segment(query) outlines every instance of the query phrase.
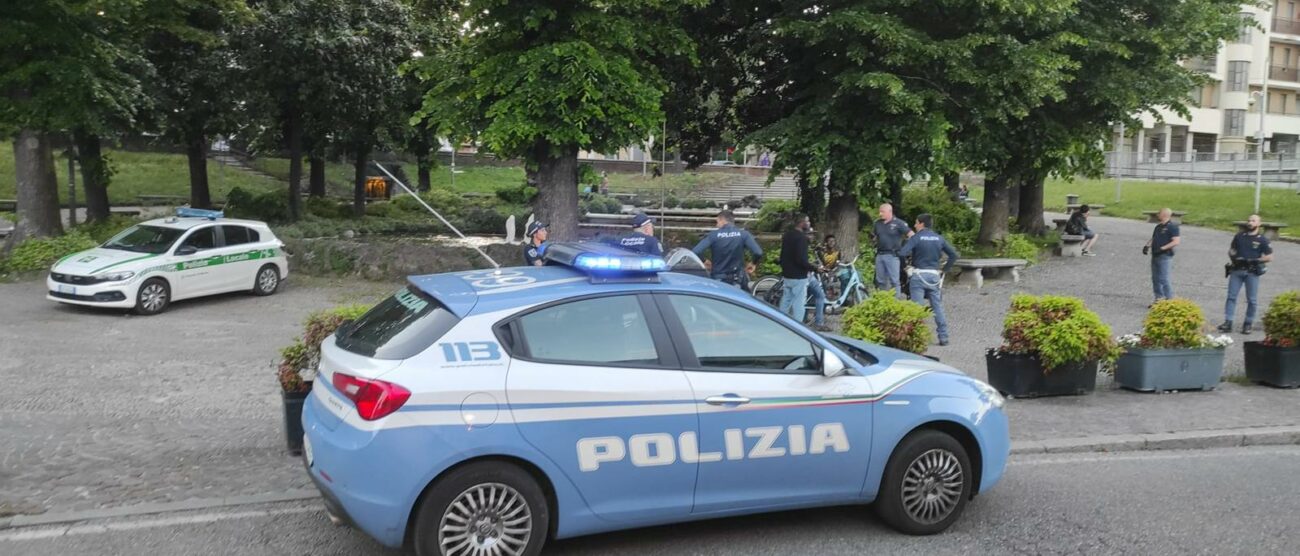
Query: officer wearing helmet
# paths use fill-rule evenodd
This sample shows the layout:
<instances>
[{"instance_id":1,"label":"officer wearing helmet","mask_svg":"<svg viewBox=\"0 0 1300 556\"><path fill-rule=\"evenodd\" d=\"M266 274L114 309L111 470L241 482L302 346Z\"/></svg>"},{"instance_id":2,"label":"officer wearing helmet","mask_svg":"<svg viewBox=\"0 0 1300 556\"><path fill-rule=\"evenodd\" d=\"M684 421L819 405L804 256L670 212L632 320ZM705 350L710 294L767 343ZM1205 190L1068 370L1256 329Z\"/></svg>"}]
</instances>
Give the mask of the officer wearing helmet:
<instances>
[{"instance_id":1,"label":"officer wearing helmet","mask_svg":"<svg viewBox=\"0 0 1300 556\"><path fill-rule=\"evenodd\" d=\"M663 256L662 246L654 236L654 220L642 212L633 217L632 226L632 233L620 238L615 245L625 250L647 255Z\"/></svg>"},{"instance_id":2,"label":"officer wearing helmet","mask_svg":"<svg viewBox=\"0 0 1300 556\"><path fill-rule=\"evenodd\" d=\"M542 266L545 264L542 256L545 250L545 243L548 237L548 231L545 224L540 221L534 221L528 227L526 231L526 240L523 251L524 261L525 266Z\"/></svg>"}]
</instances>

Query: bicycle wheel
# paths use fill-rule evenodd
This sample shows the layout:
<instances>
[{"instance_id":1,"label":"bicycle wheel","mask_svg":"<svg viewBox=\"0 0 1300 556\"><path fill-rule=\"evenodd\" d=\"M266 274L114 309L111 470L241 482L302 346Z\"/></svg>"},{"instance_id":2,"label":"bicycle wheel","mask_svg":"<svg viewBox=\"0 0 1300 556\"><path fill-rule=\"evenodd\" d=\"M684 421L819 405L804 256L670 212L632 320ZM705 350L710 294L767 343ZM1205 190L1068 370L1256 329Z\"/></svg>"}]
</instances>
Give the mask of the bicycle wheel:
<instances>
[{"instance_id":1,"label":"bicycle wheel","mask_svg":"<svg viewBox=\"0 0 1300 556\"><path fill-rule=\"evenodd\" d=\"M783 281L778 280L777 283L773 284L760 298L765 302L774 307L780 307L781 300L783 295Z\"/></svg>"},{"instance_id":2,"label":"bicycle wheel","mask_svg":"<svg viewBox=\"0 0 1300 556\"><path fill-rule=\"evenodd\" d=\"M764 299L765 295L774 288L779 289L781 281L780 277L768 275L764 276L753 282L750 286L750 294L757 298Z\"/></svg>"}]
</instances>

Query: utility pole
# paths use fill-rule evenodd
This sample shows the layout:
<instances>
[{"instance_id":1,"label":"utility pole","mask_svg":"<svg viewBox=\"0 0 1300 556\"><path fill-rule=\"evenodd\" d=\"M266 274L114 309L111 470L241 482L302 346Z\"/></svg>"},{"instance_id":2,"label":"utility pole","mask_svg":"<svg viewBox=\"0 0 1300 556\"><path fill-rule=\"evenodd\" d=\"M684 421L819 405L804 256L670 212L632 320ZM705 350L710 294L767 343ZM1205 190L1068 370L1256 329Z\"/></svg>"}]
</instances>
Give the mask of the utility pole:
<instances>
[{"instance_id":1,"label":"utility pole","mask_svg":"<svg viewBox=\"0 0 1300 556\"><path fill-rule=\"evenodd\" d=\"M1260 112L1259 125L1257 131L1257 167L1254 200L1254 213L1258 214L1260 210L1260 205L1262 185L1262 175L1264 163L1265 143L1265 119L1268 108L1269 73L1271 72L1271 50L1266 55L1263 76L1263 83L1260 101Z\"/></svg>"},{"instance_id":2,"label":"utility pole","mask_svg":"<svg viewBox=\"0 0 1300 556\"><path fill-rule=\"evenodd\" d=\"M76 208L76 154L74 148L70 148L65 151L68 161L68 173L69 211L69 227L75 227L77 223Z\"/></svg>"},{"instance_id":3,"label":"utility pole","mask_svg":"<svg viewBox=\"0 0 1300 556\"><path fill-rule=\"evenodd\" d=\"M1125 125L1122 121L1120 124L1118 139L1115 150L1116 193L1115 202L1118 203L1121 201L1123 162L1125 151L1124 145L1125 143Z\"/></svg>"}]
</instances>

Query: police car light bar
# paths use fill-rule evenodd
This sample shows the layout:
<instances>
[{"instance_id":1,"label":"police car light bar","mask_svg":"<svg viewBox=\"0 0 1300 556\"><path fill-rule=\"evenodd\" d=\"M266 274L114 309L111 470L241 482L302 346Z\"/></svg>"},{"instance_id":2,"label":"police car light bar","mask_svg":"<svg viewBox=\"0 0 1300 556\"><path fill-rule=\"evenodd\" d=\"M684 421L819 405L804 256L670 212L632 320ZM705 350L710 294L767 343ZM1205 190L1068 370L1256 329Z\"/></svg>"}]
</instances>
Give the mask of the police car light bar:
<instances>
[{"instance_id":1,"label":"police car light bar","mask_svg":"<svg viewBox=\"0 0 1300 556\"><path fill-rule=\"evenodd\" d=\"M644 255L597 243L555 243L547 246L544 256L548 261L587 272L595 279L607 280L618 277L633 278L657 277L657 273L667 270L666 262L660 257Z\"/></svg>"},{"instance_id":2,"label":"police car light bar","mask_svg":"<svg viewBox=\"0 0 1300 556\"><path fill-rule=\"evenodd\" d=\"M184 218L205 218L209 220L215 220L224 216L224 211L198 209L187 207L179 207L176 212L176 216Z\"/></svg>"}]
</instances>

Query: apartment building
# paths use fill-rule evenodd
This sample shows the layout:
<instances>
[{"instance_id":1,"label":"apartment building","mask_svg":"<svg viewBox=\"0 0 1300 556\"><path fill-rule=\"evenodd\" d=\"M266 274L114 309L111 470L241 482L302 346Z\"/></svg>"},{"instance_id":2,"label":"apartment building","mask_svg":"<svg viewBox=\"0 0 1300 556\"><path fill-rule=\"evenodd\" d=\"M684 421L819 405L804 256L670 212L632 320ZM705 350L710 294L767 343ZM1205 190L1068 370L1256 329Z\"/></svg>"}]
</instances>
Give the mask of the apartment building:
<instances>
[{"instance_id":1,"label":"apartment building","mask_svg":"<svg viewBox=\"0 0 1300 556\"><path fill-rule=\"evenodd\" d=\"M1252 158L1260 123L1260 110L1267 108L1263 119L1265 153L1283 153L1283 157L1295 157L1300 141L1300 0L1278 0L1268 7L1243 6L1241 27L1236 37L1224 43L1215 57L1187 60L1188 67L1206 72L1212 81L1199 90L1190 92L1194 105L1188 119L1170 111L1162 111L1163 122L1152 115L1144 116L1142 130L1128 130L1121 144L1126 158L1133 162L1181 162ZM1262 92L1267 87L1267 104Z\"/></svg>"}]
</instances>

